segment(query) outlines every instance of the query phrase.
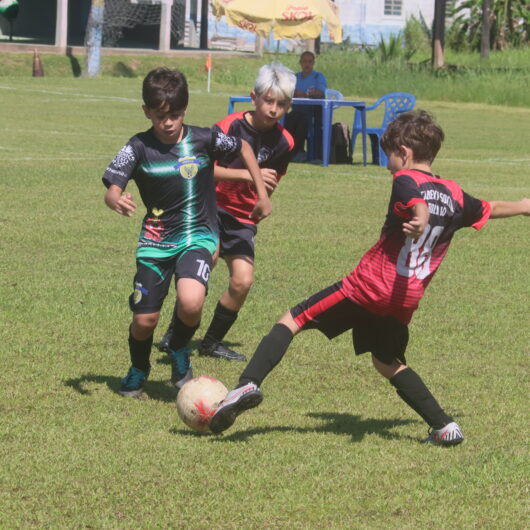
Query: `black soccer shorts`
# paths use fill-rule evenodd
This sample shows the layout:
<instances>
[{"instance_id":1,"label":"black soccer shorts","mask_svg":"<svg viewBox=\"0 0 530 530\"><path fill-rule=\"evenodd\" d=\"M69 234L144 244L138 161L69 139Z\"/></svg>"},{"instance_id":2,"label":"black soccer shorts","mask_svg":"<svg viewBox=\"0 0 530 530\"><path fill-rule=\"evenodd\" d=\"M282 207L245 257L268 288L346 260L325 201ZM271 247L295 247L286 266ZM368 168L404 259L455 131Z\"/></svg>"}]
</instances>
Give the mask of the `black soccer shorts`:
<instances>
[{"instance_id":1,"label":"black soccer shorts","mask_svg":"<svg viewBox=\"0 0 530 530\"><path fill-rule=\"evenodd\" d=\"M204 285L207 291L209 277L212 267L212 255L206 248L193 248L173 257L165 259L151 258L141 258L136 260L137 268L133 283L133 292L129 298L129 305L134 314L145 314L158 312L162 308L163 302L168 293L173 275L176 280L182 278L192 278Z\"/></svg>"},{"instance_id":2,"label":"black soccer shorts","mask_svg":"<svg viewBox=\"0 0 530 530\"><path fill-rule=\"evenodd\" d=\"M353 345L356 356L370 351L377 359L386 364L390 364L396 359L406 365L405 353L409 339L408 326L391 316L382 316L371 312L358 305L346 296L342 290L342 280L305 299L290 310L291 315L295 321L303 330L310 329L317 329L331 339L350 329L352 330Z\"/></svg>"},{"instance_id":3,"label":"black soccer shorts","mask_svg":"<svg viewBox=\"0 0 530 530\"><path fill-rule=\"evenodd\" d=\"M257 229L256 225L243 223L238 220L233 216L220 208L218 208L219 235L220 241L220 257L240 255L247 256L254 259L254 240L257 233Z\"/></svg>"}]
</instances>

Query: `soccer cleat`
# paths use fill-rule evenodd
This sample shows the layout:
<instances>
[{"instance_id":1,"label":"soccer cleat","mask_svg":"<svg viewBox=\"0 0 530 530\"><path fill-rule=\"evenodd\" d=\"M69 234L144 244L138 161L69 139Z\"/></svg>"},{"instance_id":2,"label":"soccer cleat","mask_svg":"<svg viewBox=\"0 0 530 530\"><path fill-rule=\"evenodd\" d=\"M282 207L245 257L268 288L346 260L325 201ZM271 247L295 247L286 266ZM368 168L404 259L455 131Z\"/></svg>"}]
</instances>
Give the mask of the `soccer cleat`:
<instances>
[{"instance_id":1,"label":"soccer cleat","mask_svg":"<svg viewBox=\"0 0 530 530\"><path fill-rule=\"evenodd\" d=\"M258 406L263 401L263 395L258 386L252 382L229 392L226 397L219 405L215 413L212 417L209 424L210 429L213 433L218 434L229 428L234 422L237 416L244 411Z\"/></svg>"},{"instance_id":2,"label":"soccer cleat","mask_svg":"<svg viewBox=\"0 0 530 530\"><path fill-rule=\"evenodd\" d=\"M429 436L422 441L425 443L429 443L442 446L452 446L460 443L465 439L459 426L456 422L452 422L440 429L433 429L429 432Z\"/></svg>"},{"instance_id":3,"label":"soccer cleat","mask_svg":"<svg viewBox=\"0 0 530 530\"><path fill-rule=\"evenodd\" d=\"M186 382L193 378L193 375L191 363L189 359L190 350L189 346L176 351L169 349L168 352L171 358L172 369L171 380L172 384L179 390Z\"/></svg>"},{"instance_id":4,"label":"soccer cleat","mask_svg":"<svg viewBox=\"0 0 530 530\"><path fill-rule=\"evenodd\" d=\"M171 323L170 325L166 331L162 338L157 345L159 351L169 353L169 344L172 334L173 329Z\"/></svg>"},{"instance_id":5,"label":"soccer cleat","mask_svg":"<svg viewBox=\"0 0 530 530\"><path fill-rule=\"evenodd\" d=\"M239 361L243 362L246 361L246 357L242 354L236 352L227 347L221 342L217 342L207 346L201 345L199 349L199 355L204 356L208 356L225 359L231 361Z\"/></svg>"},{"instance_id":6,"label":"soccer cleat","mask_svg":"<svg viewBox=\"0 0 530 530\"><path fill-rule=\"evenodd\" d=\"M120 388L118 392L121 396L128 397L139 398L143 391L143 386L149 375L149 371L146 372L135 367L131 366L126 377L122 379Z\"/></svg>"}]
</instances>

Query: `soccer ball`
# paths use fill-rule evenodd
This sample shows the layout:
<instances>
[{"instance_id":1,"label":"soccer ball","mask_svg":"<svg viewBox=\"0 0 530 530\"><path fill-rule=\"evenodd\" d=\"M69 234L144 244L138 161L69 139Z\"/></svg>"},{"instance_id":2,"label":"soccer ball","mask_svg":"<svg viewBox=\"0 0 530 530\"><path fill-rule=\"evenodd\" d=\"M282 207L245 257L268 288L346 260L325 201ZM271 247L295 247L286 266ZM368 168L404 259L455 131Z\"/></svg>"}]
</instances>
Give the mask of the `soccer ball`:
<instances>
[{"instance_id":1,"label":"soccer ball","mask_svg":"<svg viewBox=\"0 0 530 530\"><path fill-rule=\"evenodd\" d=\"M184 384L178 393L176 403L178 415L185 424L195 430L201 432L205 432L209 431L209 422L219 404L226 396L228 392L227 388L218 380L212 377L206 376L200 376L190 380Z\"/></svg>"}]
</instances>

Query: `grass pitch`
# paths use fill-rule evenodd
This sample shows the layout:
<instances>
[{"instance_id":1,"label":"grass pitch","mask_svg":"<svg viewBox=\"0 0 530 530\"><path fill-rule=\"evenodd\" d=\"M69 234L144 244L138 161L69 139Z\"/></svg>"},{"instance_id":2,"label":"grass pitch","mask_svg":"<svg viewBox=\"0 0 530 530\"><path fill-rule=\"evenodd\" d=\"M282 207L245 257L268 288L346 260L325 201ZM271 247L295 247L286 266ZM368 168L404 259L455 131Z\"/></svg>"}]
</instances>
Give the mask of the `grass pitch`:
<instances>
[{"instance_id":1,"label":"grass pitch","mask_svg":"<svg viewBox=\"0 0 530 530\"><path fill-rule=\"evenodd\" d=\"M373 369L368 356L354 358L348 333L329 343L319 332L305 332L295 339L285 358L264 384L265 402L244 416L223 437L195 434L178 421L166 358L153 351L153 371L142 400L126 400L115 393L128 368L127 329L130 318L127 302L134 272L134 251L142 212L127 220L105 208L100 178L108 162L131 135L149 126L140 109L140 79L28 79L3 77L1 82L2 114L0 221L3 259L0 263L0 340L3 365L0 388L0 526L7 528L316 528L422 528L437 525L453 528L528 528L528 312L529 218L492 221L480 232L461 230L412 322L408 360L463 428L467 441L450 451L418 443L428 429ZM259 226L256 283L236 325L227 338L230 346L249 354L282 313L301 299L347 274L379 234L390 190L390 176L384 168L360 165L357 151L354 164L325 167L294 163L274 195L274 215ZM530 109L418 101L420 106L435 113L448 138L434 166L439 175L459 181L466 191L480 198L514 200L530 194ZM226 113L227 95L192 92L187 122L208 126ZM195 374L215 376L231 387L244 366L193 356ZM223 262L214 270L199 338L228 279ZM168 298L156 340L169 321L174 296Z\"/></svg>"}]
</instances>

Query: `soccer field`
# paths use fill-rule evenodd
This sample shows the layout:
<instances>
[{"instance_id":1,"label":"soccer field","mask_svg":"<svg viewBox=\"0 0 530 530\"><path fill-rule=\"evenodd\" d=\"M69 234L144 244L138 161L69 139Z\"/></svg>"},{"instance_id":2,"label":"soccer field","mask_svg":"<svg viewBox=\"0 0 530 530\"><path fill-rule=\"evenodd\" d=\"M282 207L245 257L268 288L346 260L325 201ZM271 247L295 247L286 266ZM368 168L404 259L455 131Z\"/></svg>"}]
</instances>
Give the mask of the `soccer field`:
<instances>
[{"instance_id":1,"label":"soccer field","mask_svg":"<svg viewBox=\"0 0 530 530\"><path fill-rule=\"evenodd\" d=\"M280 365L263 384L265 399L260 407L240 417L233 428L220 437L193 433L178 420L168 361L154 348L151 375L142 400L126 400L116 393L128 367L127 330L130 319L128 304L134 270L134 252L143 212L141 208L131 220L117 215L104 206L101 174L128 137L149 126L140 108L140 79L2 78L0 84L2 107L0 223L2 256L0 267L0 348L3 363L0 390L0 528L93 528L424 528L436 525L452 528L524 529L528 527L529 297L530 218L491 221L478 233L469 229L457 233L448 255L412 321L407 359L462 428L467 440L452 450L420 444L428 429L373 369L368 355L355 358L348 333L330 342L314 330L297 337ZM248 356L282 313L306 296L344 276L378 237L392 184L387 169L375 166L362 167L358 150L353 165L323 167L294 163L273 196L274 212L258 229L255 286L226 342ZM467 192L482 199L516 200L530 195L530 109L418 101L418 106L433 112L446 132L446 141L433 167L438 174L458 181ZM228 94L206 94L192 89L187 123L208 126L225 115ZM244 366L193 355L195 375L212 375L231 388ZM199 339L228 278L223 262L213 271ZM174 297L168 297L155 339L159 339L169 320Z\"/></svg>"}]
</instances>

